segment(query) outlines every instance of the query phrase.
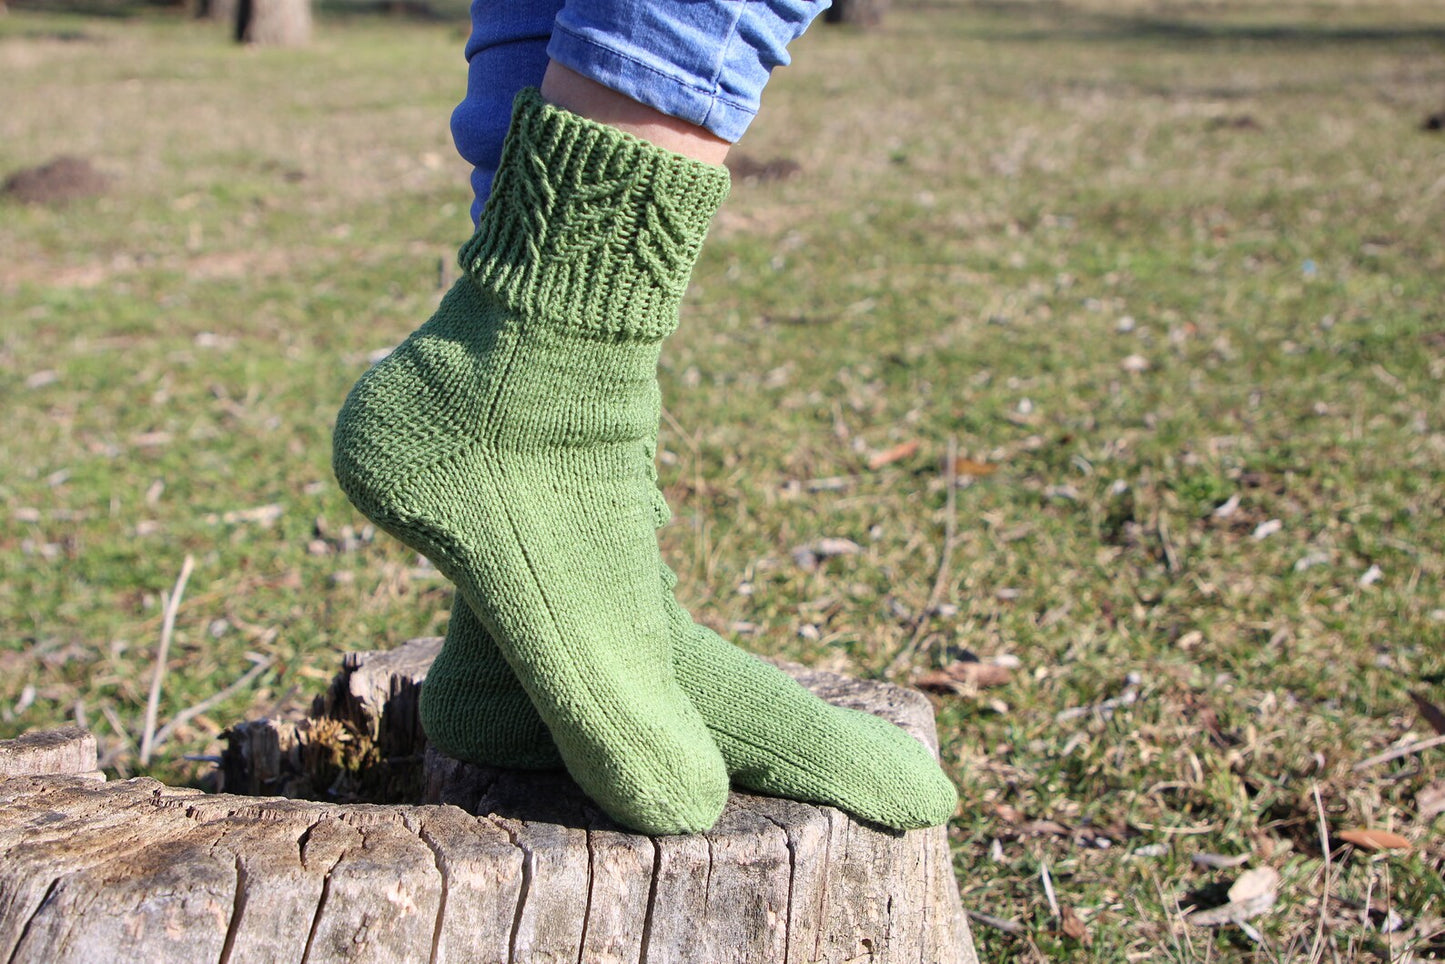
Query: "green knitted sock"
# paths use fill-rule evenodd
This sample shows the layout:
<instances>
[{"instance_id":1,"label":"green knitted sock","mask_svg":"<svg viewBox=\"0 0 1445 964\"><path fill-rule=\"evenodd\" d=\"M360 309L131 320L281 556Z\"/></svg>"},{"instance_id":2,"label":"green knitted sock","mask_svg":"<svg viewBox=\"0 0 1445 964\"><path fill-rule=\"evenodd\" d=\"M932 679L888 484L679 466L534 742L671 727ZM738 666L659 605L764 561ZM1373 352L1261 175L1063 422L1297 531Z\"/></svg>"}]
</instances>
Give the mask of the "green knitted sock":
<instances>
[{"instance_id":1,"label":"green knitted sock","mask_svg":"<svg viewBox=\"0 0 1445 964\"><path fill-rule=\"evenodd\" d=\"M727 192L727 174L545 104L534 90L519 95L489 203L461 259L465 272L431 319L356 384L338 416L332 461L343 490L362 513L431 560L453 581L522 684L574 779L619 823L652 834L697 832L713 825L727 798L727 770L700 716L676 683L657 578L660 562L648 504L634 496L647 481L645 449L659 410L655 374L660 342L677 325L677 308L711 217Z\"/></svg>"},{"instance_id":2,"label":"green knitted sock","mask_svg":"<svg viewBox=\"0 0 1445 964\"><path fill-rule=\"evenodd\" d=\"M419 702L420 721L429 742L448 757L487 765L518 769L551 769L564 767L556 745L531 700L480 621L459 591L454 597L444 647L428 669Z\"/></svg>"},{"instance_id":3,"label":"green knitted sock","mask_svg":"<svg viewBox=\"0 0 1445 964\"><path fill-rule=\"evenodd\" d=\"M943 824L954 814L958 793L929 750L904 730L873 714L838 707L815 696L784 672L729 643L704 626L695 624L673 595L674 575L664 567L664 599L674 643L674 661L680 685L701 713L737 785L762 793L834 806L879 824L904 830Z\"/></svg>"},{"instance_id":4,"label":"green knitted sock","mask_svg":"<svg viewBox=\"0 0 1445 964\"><path fill-rule=\"evenodd\" d=\"M953 814L957 793L926 747L897 726L870 714L834 706L813 695L785 673L730 644L705 627L696 624L672 596L673 575L664 566L662 587L679 683L702 714L736 784L756 792L836 806L873 822L902 830L941 824ZM514 679L508 691L508 667L476 618L465 605L454 605L443 654L427 673L421 696L424 719L430 702L462 689L486 696L471 702L472 715L440 732L424 722L427 733L447 755L493 765L532 768L558 765L555 749Z\"/></svg>"},{"instance_id":5,"label":"green knitted sock","mask_svg":"<svg viewBox=\"0 0 1445 964\"><path fill-rule=\"evenodd\" d=\"M730 644L706 627L695 624L673 594L677 578L665 565L660 568L662 593L679 684L701 713L737 785L761 793L832 805L888 827L910 829L944 823L956 806L956 791L926 748L901 729L873 715L834 706L814 696L785 673ZM502 767L541 769L562 765L556 747L498 649L460 595L455 599L443 650L428 671L420 701L424 730L441 751L455 758ZM648 485L655 526L665 525L671 513L656 486ZM433 707L466 705L467 713L439 712ZM654 481L652 452L656 444L649 440L647 466Z\"/></svg>"}]
</instances>

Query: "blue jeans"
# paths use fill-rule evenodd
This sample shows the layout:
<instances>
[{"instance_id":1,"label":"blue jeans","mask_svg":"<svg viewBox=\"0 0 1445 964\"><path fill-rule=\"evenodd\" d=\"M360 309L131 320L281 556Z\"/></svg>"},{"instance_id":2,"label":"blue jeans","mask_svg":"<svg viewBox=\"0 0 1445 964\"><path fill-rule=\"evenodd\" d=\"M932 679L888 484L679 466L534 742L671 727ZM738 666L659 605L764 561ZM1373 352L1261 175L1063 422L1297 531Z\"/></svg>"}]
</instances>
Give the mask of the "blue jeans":
<instances>
[{"instance_id":1,"label":"blue jeans","mask_svg":"<svg viewBox=\"0 0 1445 964\"><path fill-rule=\"evenodd\" d=\"M467 96L452 114L451 129L460 154L473 165L474 222L489 192L517 91L540 84L549 59L656 110L699 126L728 141L738 141L758 110L761 94L773 68L790 62L786 49L830 3L823 0L471 0L472 33L466 48L469 71Z\"/></svg>"}]
</instances>

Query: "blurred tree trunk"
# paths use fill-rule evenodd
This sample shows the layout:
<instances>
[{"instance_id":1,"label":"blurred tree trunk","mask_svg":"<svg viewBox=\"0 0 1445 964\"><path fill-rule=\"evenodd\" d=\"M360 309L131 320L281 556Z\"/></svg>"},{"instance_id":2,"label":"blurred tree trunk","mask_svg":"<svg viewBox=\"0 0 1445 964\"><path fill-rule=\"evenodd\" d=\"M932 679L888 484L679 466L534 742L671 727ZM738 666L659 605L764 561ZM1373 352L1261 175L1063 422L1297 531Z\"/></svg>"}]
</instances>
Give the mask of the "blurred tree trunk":
<instances>
[{"instance_id":1,"label":"blurred tree trunk","mask_svg":"<svg viewBox=\"0 0 1445 964\"><path fill-rule=\"evenodd\" d=\"M224 24L234 24L237 16L237 0L195 0L194 7L197 19L205 19Z\"/></svg>"},{"instance_id":2,"label":"blurred tree trunk","mask_svg":"<svg viewBox=\"0 0 1445 964\"><path fill-rule=\"evenodd\" d=\"M889 5L889 0L834 0L824 16L827 23L842 23L865 27L874 27L879 25Z\"/></svg>"},{"instance_id":3,"label":"blurred tree trunk","mask_svg":"<svg viewBox=\"0 0 1445 964\"><path fill-rule=\"evenodd\" d=\"M262 45L298 46L309 42L312 28L310 0L236 0L236 38L238 42Z\"/></svg>"}]
</instances>

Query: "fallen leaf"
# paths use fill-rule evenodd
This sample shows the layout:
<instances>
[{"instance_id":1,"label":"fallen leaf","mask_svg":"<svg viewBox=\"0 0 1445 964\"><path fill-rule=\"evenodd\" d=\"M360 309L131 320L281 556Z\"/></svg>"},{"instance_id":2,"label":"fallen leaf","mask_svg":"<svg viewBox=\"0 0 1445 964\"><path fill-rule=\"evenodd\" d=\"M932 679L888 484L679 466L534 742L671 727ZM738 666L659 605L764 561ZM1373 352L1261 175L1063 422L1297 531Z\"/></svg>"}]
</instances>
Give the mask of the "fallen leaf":
<instances>
[{"instance_id":1,"label":"fallen leaf","mask_svg":"<svg viewBox=\"0 0 1445 964\"><path fill-rule=\"evenodd\" d=\"M851 540L844 538L829 537L817 540L809 546L810 551L821 558L826 558L834 556L856 554L862 551L860 546Z\"/></svg>"},{"instance_id":2,"label":"fallen leaf","mask_svg":"<svg viewBox=\"0 0 1445 964\"><path fill-rule=\"evenodd\" d=\"M970 476L975 477L985 477L997 472L998 466L994 464L976 461L967 458L959 457L953 461L953 472L955 476L960 477Z\"/></svg>"},{"instance_id":3,"label":"fallen leaf","mask_svg":"<svg viewBox=\"0 0 1445 964\"><path fill-rule=\"evenodd\" d=\"M1445 712L1422 695L1418 693L1410 693L1411 698L1422 716L1438 734L1445 735Z\"/></svg>"},{"instance_id":4,"label":"fallen leaf","mask_svg":"<svg viewBox=\"0 0 1445 964\"><path fill-rule=\"evenodd\" d=\"M1223 503L1213 509L1211 514L1214 518L1223 519L1227 519L1231 517L1235 514L1239 507L1241 500L1239 493L1234 493Z\"/></svg>"},{"instance_id":5,"label":"fallen leaf","mask_svg":"<svg viewBox=\"0 0 1445 964\"><path fill-rule=\"evenodd\" d=\"M1266 897L1273 903L1276 889L1280 879L1279 875L1273 868L1266 866L1246 871L1229 887L1228 896L1231 903L1243 904Z\"/></svg>"},{"instance_id":6,"label":"fallen leaf","mask_svg":"<svg viewBox=\"0 0 1445 964\"><path fill-rule=\"evenodd\" d=\"M1271 519L1257 525L1252 533L1252 538L1256 541L1262 540L1282 530L1283 525L1280 519Z\"/></svg>"},{"instance_id":7,"label":"fallen leaf","mask_svg":"<svg viewBox=\"0 0 1445 964\"><path fill-rule=\"evenodd\" d=\"M954 661L942 669L925 673L912 680L915 686L927 690L958 693L962 694L978 688L1003 685L1011 680L1011 671L1007 666L973 661Z\"/></svg>"},{"instance_id":8,"label":"fallen leaf","mask_svg":"<svg viewBox=\"0 0 1445 964\"><path fill-rule=\"evenodd\" d=\"M1206 927L1240 924L1268 911L1277 901L1278 873L1269 867L1261 867L1246 872L1239 877L1229 889L1229 901L1221 906L1193 912L1185 919L1192 925Z\"/></svg>"},{"instance_id":9,"label":"fallen leaf","mask_svg":"<svg viewBox=\"0 0 1445 964\"><path fill-rule=\"evenodd\" d=\"M1070 906L1064 905L1061 909L1061 929L1066 936L1087 945L1091 943L1092 936L1086 924Z\"/></svg>"},{"instance_id":10,"label":"fallen leaf","mask_svg":"<svg viewBox=\"0 0 1445 964\"><path fill-rule=\"evenodd\" d=\"M1429 821L1445 811L1445 780L1437 780L1422 788L1416 795L1416 803L1419 819L1423 821Z\"/></svg>"},{"instance_id":11,"label":"fallen leaf","mask_svg":"<svg viewBox=\"0 0 1445 964\"><path fill-rule=\"evenodd\" d=\"M1015 824L1021 822L1022 818L1022 814L1014 807L1008 804L1002 803L996 803L993 806L995 812L998 817L1006 822Z\"/></svg>"},{"instance_id":12,"label":"fallen leaf","mask_svg":"<svg viewBox=\"0 0 1445 964\"><path fill-rule=\"evenodd\" d=\"M1030 820L1019 827L1019 835L1024 836L1066 836L1071 833L1066 826L1056 821L1045 819Z\"/></svg>"},{"instance_id":13,"label":"fallen leaf","mask_svg":"<svg viewBox=\"0 0 1445 964\"><path fill-rule=\"evenodd\" d=\"M1150 368L1150 361L1145 357L1138 354L1130 354L1120 362L1121 369L1127 372L1136 374L1146 371Z\"/></svg>"},{"instance_id":14,"label":"fallen leaf","mask_svg":"<svg viewBox=\"0 0 1445 964\"><path fill-rule=\"evenodd\" d=\"M910 440L874 454L869 460L868 467L871 471L876 471L892 463L906 459L916 454L921 444L918 440Z\"/></svg>"},{"instance_id":15,"label":"fallen leaf","mask_svg":"<svg viewBox=\"0 0 1445 964\"><path fill-rule=\"evenodd\" d=\"M130 440L136 447L155 447L168 445L173 439L172 433L165 431L152 431L136 435Z\"/></svg>"},{"instance_id":16,"label":"fallen leaf","mask_svg":"<svg viewBox=\"0 0 1445 964\"><path fill-rule=\"evenodd\" d=\"M791 555L796 564L806 570L811 571L817 568L821 561L837 556L858 554L862 551L862 547L850 540L843 538L824 538L792 549Z\"/></svg>"},{"instance_id":17,"label":"fallen leaf","mask_svg":"<svg viewBox=\"0 0 1445 964\"><path fill-rule=\"evenodd\" d=\"M1336 835L1339 839L1366 850L1408 850L1413 848L1411 842L1398 834L1376 829L1343 830Z\"/></svg>"}]
</instances>

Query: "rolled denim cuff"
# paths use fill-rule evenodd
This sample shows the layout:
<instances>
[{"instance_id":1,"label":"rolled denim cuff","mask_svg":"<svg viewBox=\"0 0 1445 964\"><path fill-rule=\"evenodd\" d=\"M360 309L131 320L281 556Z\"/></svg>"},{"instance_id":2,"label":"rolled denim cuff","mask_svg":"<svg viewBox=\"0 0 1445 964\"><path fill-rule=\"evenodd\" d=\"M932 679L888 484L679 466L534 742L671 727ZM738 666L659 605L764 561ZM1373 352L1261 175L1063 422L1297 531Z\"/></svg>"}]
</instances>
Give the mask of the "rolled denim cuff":
<instances>
[{"instance_id":1,"label":"rolled denim cuff","mask_svg":"<svg viewBox=\"0 0 1445 964\"><path fill-rule=\"evenodd\" d=\"M827 0L675 0L663 4L647 0L568 0L557 16L547 51L549 58L648 107L706 129L726 141L737 142L755 117L772 69L790 63L787 48L828 5Z\"/></svg>"}]
</instances>

